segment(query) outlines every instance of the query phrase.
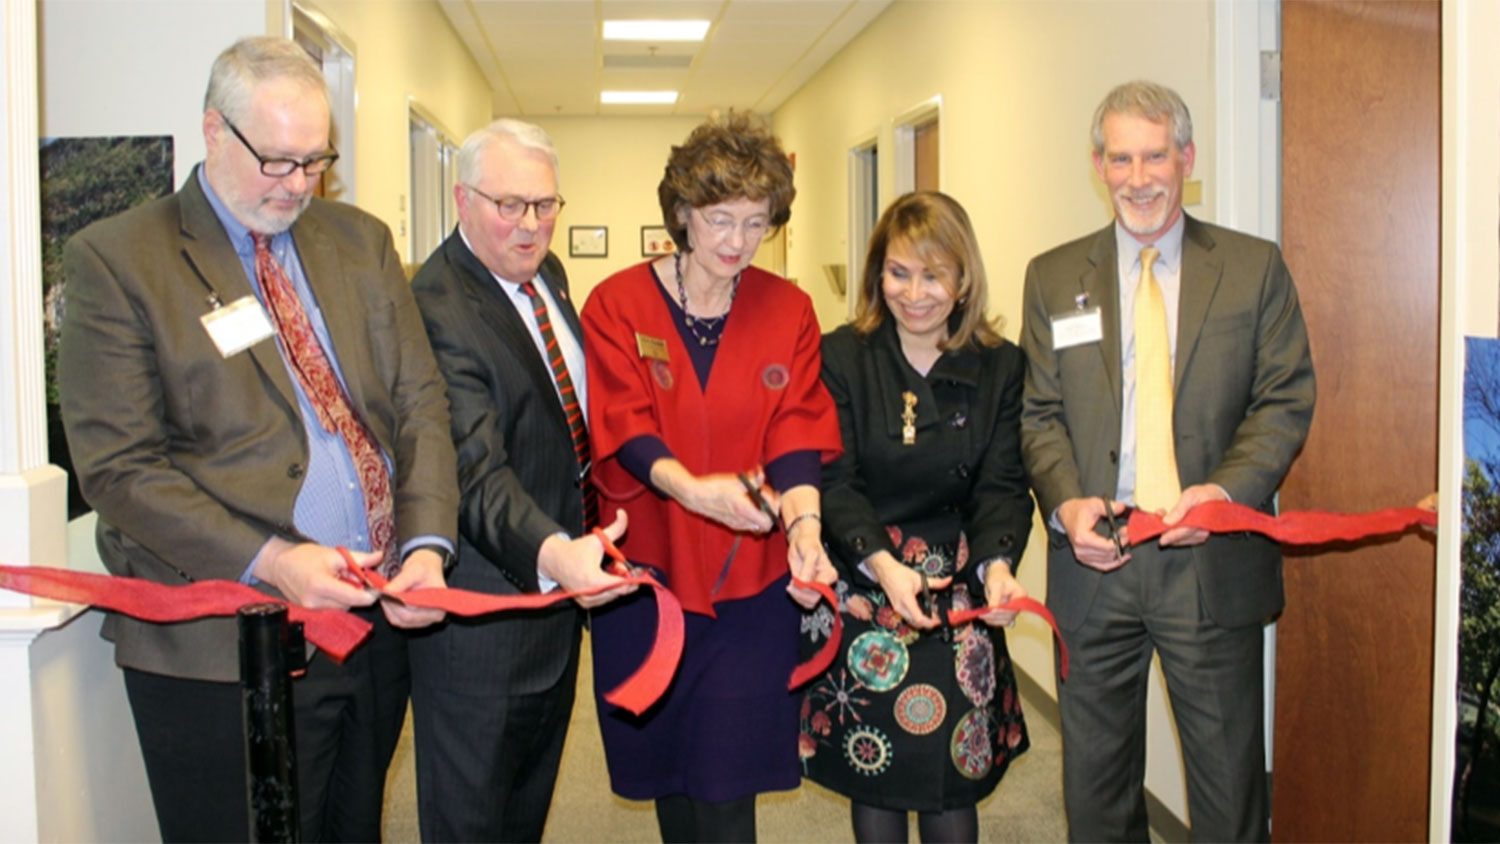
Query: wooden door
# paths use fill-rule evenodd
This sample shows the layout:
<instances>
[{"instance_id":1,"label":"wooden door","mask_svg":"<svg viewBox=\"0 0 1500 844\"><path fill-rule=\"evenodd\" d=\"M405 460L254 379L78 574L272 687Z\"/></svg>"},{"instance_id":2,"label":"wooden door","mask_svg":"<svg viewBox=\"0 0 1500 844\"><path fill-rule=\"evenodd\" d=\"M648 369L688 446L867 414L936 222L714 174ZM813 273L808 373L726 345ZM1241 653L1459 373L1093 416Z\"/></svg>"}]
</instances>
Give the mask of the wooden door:
<instances>
[{"instance_id":1,"label":"wooden door","mask_svg":"<svg viewBox=\"0 0 1500 844\"><path fill-rule=\"evenodd\" d=\"M1282 4L1283 242L1310 329L1319 394L1312 433L1282 489L1281 508L1356 511L1411 504L1436 486L1439 312L1440 5L1416 0L1362 2L1288 0ZM1419 841L1427 834L1434 552L1430 539L1410 535L1403 540L1287 555L1287 606L1277 632L1272 836L1279 841Z\"/></svg>"}]
</instances>

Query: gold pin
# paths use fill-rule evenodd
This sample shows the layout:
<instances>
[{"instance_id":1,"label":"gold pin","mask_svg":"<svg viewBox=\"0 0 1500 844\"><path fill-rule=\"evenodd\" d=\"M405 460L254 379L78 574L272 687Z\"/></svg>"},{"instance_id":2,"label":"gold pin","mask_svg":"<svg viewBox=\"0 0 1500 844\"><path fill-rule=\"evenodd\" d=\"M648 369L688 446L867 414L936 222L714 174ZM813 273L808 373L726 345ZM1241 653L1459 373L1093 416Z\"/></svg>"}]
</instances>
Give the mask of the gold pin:
<instances>
[{"instance_id":1,"label":"gold pin","mask_svg":"<svg viewBox=\"0 0 1500 844\"><path fill-rule=\"evenodd\" d=\"M911 445L915 444L916 430L915 426L916 416L914 409L917 403L917 398L915 394L909 391L903 391L902 396L905 406L902 416L903 425L902 432L902 440L904 445Z\"/></svg>"}]
</instances>

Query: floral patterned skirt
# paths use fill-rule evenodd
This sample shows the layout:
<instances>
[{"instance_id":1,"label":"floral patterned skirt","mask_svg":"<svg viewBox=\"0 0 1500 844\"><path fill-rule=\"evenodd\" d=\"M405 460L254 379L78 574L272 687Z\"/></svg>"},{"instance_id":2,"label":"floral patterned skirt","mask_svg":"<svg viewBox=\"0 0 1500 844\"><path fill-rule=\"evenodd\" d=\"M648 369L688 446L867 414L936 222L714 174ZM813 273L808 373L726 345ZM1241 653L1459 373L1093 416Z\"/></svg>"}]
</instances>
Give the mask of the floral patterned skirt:
<instances>
[{"instance_id":1,"label":"floral patterned skirt","mask_svg":"<svg viewBox=\"0 0 1500 844\"><path fill-rule=\"evenodd\" d=\"M879 588L867 589L842 581L838 585L844 628L843 650L826 674L810 683L801 703L799 749L805 776L860 803L893 810L939 811L972 806L994 790L1010 762L1030 747L1004 636L981 622L923 632L904 624ZM919 541L922 555L907 554L906 564L935 576L946 576L961 567L961 552L953 546L930 546ZM940 607L964 610L977 603L957 577L951 587L938 595ZM803 623L804 639L818 640L831 625L831 611L825 606Z\"/></svg>"}]
</instances>

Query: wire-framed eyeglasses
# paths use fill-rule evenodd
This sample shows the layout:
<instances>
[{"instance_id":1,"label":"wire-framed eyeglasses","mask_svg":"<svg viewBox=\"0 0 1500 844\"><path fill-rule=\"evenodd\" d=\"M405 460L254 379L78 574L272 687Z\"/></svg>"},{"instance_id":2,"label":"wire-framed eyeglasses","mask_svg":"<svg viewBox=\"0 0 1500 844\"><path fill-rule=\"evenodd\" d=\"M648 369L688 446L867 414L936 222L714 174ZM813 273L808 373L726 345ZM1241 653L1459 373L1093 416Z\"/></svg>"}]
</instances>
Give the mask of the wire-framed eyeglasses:
<instances>
[{"instance_id":1,"label":"wire-framed eyeglasses","mask_svg":"<svg viewBox=\"0 0 1500 844\"><path fill-rule=\"evenodd\" d=\"M493 197L474 186L466 184L468 190L494 204L501 218L508 222L514 222L523 218L528 210L533 210L538 221L549 221L557 218L566 201L560 195L531 200L516 196Z\"/></svg>"},{"instance_id":2,"label":"wire-framed eyeglasses","mask_svg":"<svg viewBox=\"0 0 1500 844\"><path fill-rule=\"evenodd\" d=\"M223 121L233 133L259 163L261 173L269 177L282 178L290 175L300 167L308 177L315 177L328 170L339 157L339 153L335 150L299 161L291 158L277 158L264 156L255 149L236 126L226 117L221 115Z\"/></svg>"}]
</instances>

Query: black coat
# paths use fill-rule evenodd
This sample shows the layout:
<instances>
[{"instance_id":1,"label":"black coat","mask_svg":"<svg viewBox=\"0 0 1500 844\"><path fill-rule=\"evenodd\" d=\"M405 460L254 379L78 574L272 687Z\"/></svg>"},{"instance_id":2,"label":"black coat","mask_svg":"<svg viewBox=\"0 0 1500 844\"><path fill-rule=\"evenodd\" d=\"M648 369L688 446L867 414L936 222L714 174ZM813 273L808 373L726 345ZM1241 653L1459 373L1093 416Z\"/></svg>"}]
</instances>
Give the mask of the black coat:
<instances>
[{"instance_id":1,"label":"black coat","mask_svg":"<svg viewBox=\"0 0 1500 844\"><path fill-rule=\"evenodd\" d=\"M944 352L925 377L912 368L902 353L893 319L888 319L867 338L859 338L848 324L824 336L822 347L822 375L838 409L845 453L823 471L824 537L844 580L874 586L858 569L858 562L883 548L902 559L885 526L898 526L904 535L919 535L931 542L957 542L961 530L967 538L970 563L962 573L974 595L985 595L977 576L978 563L1001 557L1017 565L1031 529L1033 506L1019 448L1019 426L1026 359L1018 347L1008 341L997 347ZM917 395L915 444L902 443L903 391Z\"/></svg>"}]
</instances>

